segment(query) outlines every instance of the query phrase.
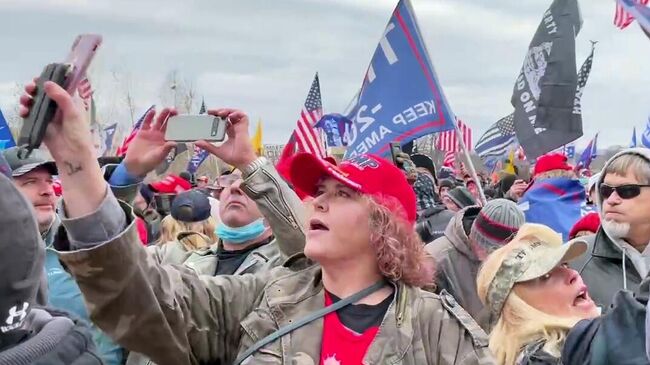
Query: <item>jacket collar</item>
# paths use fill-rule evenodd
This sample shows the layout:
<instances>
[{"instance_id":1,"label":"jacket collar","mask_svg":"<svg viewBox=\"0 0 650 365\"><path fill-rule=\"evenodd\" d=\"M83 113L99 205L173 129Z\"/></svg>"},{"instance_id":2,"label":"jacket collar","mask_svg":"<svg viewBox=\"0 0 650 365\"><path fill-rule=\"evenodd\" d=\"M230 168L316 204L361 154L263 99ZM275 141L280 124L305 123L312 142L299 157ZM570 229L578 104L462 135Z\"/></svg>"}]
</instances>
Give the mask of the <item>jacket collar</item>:
<instances>
[{"instance_id":1,"label":"jacket collar","mask_svg":"<svg viewBox=\"0 0 650 365\"><path fill-rule=\"evenodd\" d=\"M268 285L265 290L271 314L280 327L288 325L293 321L323 308L325 303L324 290L322 283L322 271L319 265L314 265L306 269L281 278ZM395 289L395 296L385 316L378 333L368 350L363 363L393 363L402 358L411 345L414 334L412 323L412 310L415 297L414 289L399 283L392 283ZM310 328L310 335L323 336L323 317L305 326ZM320 345L317 349L296 349L311 355L316 359L320 358Z\"/></svg>"},{"instance_id":2,"label":"jacket collar","mask_svg":"<svg viewBox=\"0 0 650 365\"><path fill-rule=\"evenodd\" d=\"M621 257L622 253L621 249L615 244L605 232L601 226L596 234L592 251L592 255L598 257L621 261L622 259Z\"/></svg>"},{"instance_id":3,"label":"jacket collar","mask_svg":"<svg viewBox=\"0 0 650 365\"><path fill-rule=\"evenodd\" d=\"M246 272L249 272L252 267L265 264L270 261L279 254L279 250L276 239L269 243L261 246L250 252L242 263L237 269L233 275L239 275ZM220 242L212 246L208 249L197 252L185 262L185 265L200 274L207 275L213 275L216 271L218 263L217 252L218 246L222 243Z\"/></svg>"}]
</instances>

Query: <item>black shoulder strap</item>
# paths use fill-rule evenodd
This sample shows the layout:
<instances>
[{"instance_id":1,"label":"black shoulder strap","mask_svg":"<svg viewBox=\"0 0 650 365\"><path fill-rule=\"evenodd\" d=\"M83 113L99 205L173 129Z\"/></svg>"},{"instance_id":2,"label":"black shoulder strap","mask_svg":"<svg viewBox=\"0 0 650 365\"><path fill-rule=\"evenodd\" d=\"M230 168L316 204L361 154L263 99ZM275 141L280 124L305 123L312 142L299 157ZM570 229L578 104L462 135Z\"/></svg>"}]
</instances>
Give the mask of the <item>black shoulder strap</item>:
<instances>
[{"instance_id":1,"label":"black shoulder strap","mask_svg":"<svg viewBox=\"0 0 650 365\"><path fill-rule=\"evenodd\" d=\"M247 358L264 346L301 327L328 314L360 300L382 288L385 284L385 280L381 280L370 286L348 297L312 313L289 325L283 327L274 332L257 342L237 358L233 363L235 365L239 365Z\"/></svg>"}]
</instances>

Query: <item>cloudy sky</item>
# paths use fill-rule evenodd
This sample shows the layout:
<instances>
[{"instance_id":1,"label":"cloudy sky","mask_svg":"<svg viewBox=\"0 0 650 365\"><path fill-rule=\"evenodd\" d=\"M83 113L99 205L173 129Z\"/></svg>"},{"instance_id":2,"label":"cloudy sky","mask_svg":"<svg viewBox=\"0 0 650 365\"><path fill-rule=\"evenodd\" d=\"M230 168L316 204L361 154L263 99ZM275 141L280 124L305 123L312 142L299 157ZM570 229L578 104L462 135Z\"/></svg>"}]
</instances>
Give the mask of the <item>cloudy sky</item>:
<instances>
[{"instance_id":1,"label":"cloudy sky","mask_svg":"<svg viewBox=\"0 0 650 365\"><path fill-rule=\"evenodd\" d=\"M153 104L170 103L169 76L175 69L179 79L196 91L196 107L203 95L209 107L229 106L245 109L253 120L263 118L266 143L284 143L290 134L315 72L319 71L325 112L341 112L358 88L382 32L397 0L184 0L0 0L3 30L0 39L4 55L0 59L0 107L9 119L14 114L17 86L40 72L45 63L62 60L76 34L86 32L101 33L105 39L91 73L103 122L116 121L130 126L129 109L125 101L127 92L132 96L137 115ZM531 38L551 0L412 0L432 60L454 113L474 127L475 139L496 120L512 111L510 99L514 82ZM632 126L643 130L650 111L650 42L636 24L621 32L612 25L615 3L609 0L581 0L584 26L577 39L578 65L589 54L591 40L599 40L591 76L583 97L584 138L577 144L582 145L597 132L601 131L601 144L629 144Z\"/></svg>"}]
</instances>

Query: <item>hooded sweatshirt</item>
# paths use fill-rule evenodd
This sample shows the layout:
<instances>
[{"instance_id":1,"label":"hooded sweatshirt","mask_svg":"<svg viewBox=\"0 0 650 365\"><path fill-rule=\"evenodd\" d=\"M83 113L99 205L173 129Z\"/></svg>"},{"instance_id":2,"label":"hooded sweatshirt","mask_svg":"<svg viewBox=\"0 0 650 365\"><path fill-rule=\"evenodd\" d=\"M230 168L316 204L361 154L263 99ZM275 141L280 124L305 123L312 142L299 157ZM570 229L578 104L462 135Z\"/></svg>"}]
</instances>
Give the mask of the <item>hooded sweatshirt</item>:
<instances>
[{"instance_id":1,"label":"hooded sweatshirt","mask_svg":"<svg viewBox=\"0 0 650 365\"><path fill-rule=\"evenodd\" d=\"M490 320L489 311L485 309L477 294L476 279L481 262L472 250L470 244L469 234L472 224L482 208L475 206L471 206L457 212L450 222L443 236L425 246L425 250L434 258L436 264L435 293L441 293L445 291L453 296L456 300L476 321L485 331L489 333Z\"/></svg>"},{"instance_id":2,"label":"hooded sweatshirt","mask_svg":"<svg viewBox=\"0 0 650 365\"><path fill-rule=\"evenodd\" d=\"M95 353L94 344L88 325L84 322L70 318L66 313L36 306L36 300L44 270L45 251L31 205L25 199L8 178L0 175L0 227L5 228L0 230L0 308L0 364L14 365L43 364L61 365L74 364L103 364Z\"/></svg>"},{"instance_id":3,"label":"hooded sweatshirt","mask_svg":"<svg viewBox=\"0 0 650 365\"><path fill-rule=\"evenodd\" d=\"M650 245L642 252L638 251L623 239L613 237L607 230L605 224L601 224L598 232L594 235L584 237L589 243L588 251L581 257L573 262L572 266L579 271L589 290L590 295L603 310L608 310L617 291L621 289L636 290L642 280L648 273L649 268L648 259L650 255ZM603 172L607 170L612 161L623 155L634 154L644 157L650 165L650 150L643 148L632 148L619 152L608 161L603 169ZM605 177L604 172L597 181L596 194L601 222L604 222L603 211L601 202L602 198L599 191Z\"/></svg>"}]
</instances>

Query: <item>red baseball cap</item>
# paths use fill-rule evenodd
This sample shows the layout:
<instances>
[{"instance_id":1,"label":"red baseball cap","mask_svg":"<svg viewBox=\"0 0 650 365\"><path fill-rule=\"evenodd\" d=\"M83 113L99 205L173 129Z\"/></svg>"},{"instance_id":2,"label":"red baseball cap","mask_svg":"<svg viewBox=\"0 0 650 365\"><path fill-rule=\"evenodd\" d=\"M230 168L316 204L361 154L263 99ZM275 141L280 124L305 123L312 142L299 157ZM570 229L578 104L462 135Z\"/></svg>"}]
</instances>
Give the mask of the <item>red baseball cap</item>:
<instances>
[{"instance_id":1,"label":"red baseball cap","mask_svg":"<svg viewBox=\"0 0 650 365\"><path fill-rule=\"evenodd\" d=\"M335 179L347 186L366 195L377 197L393 197L402 207L409 223L416 223L416 196L403 171L398 168L392 163L380 157L368 154L359 156L343 161L338 166L309 153L302 153L295 156L290 167L290 180L297 189L311 196L315 194L318 182L324 177L330 177Z\"/></svg>"},{"instance_id":2,"label":"red baseball cap","mask_svg":"<svg viewBox=\"0 0 650 365\"><path fill-rule=\"evenodd\" d=\"M160 181L152 183L148 186L155 192L165 194L172 194L179 193L185 191L191 190L192 187L190 182L176 175L169 175Z\"/></svg>"},{"instance_id":3,"label":"red baseball cap","mask_svg":"<svg viewBox=\"0 0 650 365\"><path fill-rule=\"evenodd\" d=\"M535 176L545 172L556 170L571 170L574 168L567 163L567 158L565 155L558 153L552 153L541 156L536 162L533 175Z\"/></svg>"}]
</instances>

